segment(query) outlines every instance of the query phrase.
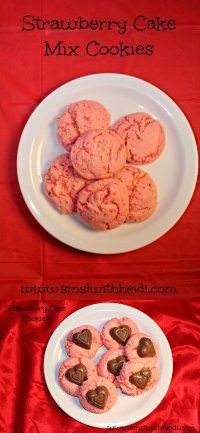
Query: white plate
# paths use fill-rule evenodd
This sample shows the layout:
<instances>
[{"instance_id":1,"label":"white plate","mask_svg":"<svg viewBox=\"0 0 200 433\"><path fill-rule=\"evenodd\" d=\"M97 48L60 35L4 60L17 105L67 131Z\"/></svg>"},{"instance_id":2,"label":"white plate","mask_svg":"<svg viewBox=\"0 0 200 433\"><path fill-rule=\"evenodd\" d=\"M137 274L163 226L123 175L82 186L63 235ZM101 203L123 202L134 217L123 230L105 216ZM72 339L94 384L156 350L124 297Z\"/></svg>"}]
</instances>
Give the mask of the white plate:
<instances>
[{"instance_id":1,"label":"white plate","mask_svg":"<svg viewBox=\"0 0 200 433\"><path fill-rule=\"evenodd\" d=\"M152 412L158 405L165 396L171 380L173 365L172 356L169 344L164 334L158 325L148 316L142 312L134 308L124 305L116 303L103 303L92 305L81 309L72 314L63 321L57 328L52 335L48 343L45 354L44 363L44 372L47 386L52 396L61 409L73 418L85 424L100 428L125 426L137 422ZM73 329L79 326L87 324L95 326L101 331L104 324L113 317L117 317L120 319L125 316L131 318L139 327L142 332L146 333L153 338L157 342L159 349L158 370L159 368L159 379L155 387L143 394L136 397L127 396L118 391L119 397L115 406L109 411L101 415L94 414L83 409L79 402L78 398L69 396L60 386L58 380L58 374L59 368L62 363L67 357L65 350L65 340L68 333ZM106 349L101 348L94 359L96 364Z\"/></svg>"},{"instance_id":2,"label":"white plate","mask_svg":"<svg viewBox=\"0 0 200 433\"><path fill-rule=\"evenodd\" d=\"M64 243L84 251L106 254L126 252L142 247L156 240L170 229L182 215L190 201L195 187L197 175L197 152L195 140L189 124L183 113L173 101L164 93L154 86L137 78L120 74L97 74L80 78L65 84L54 91L41 102L29 119L22 134L19 146L17 164L19 184L26 203L32 213L39 223L51 234ZM124 224L113 230L104 232L91 230L81 219L74 215L60 215L43 193L42 182L43 176L53 159L65 150L57 143L56 132L56 119L68 104L81 99L91 99L96 100L105 105L110 111L113 122L125 114L140 111L145 111L161 121L165 129L167 142L164 151L156 161L143 167L154 179L158 188L158 207L155 213L146 221L135 224Z\"/></svg>"}]
</instances>

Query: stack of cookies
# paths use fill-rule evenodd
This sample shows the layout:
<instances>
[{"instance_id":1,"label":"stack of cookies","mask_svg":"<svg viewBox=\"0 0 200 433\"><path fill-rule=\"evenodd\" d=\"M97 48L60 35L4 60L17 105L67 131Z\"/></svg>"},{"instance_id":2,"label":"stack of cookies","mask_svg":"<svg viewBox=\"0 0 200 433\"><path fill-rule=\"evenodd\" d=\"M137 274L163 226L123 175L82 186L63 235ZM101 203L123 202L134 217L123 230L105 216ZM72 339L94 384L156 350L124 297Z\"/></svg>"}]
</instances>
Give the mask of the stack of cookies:
<instances>
[{"instance_id":1,"label":"stack of cookies","mask_svg":"<svg viewBox=\"0 0 200 433\"><path fill-rule=\"evenodd\" d=\"M140 332L139 327L130 319L125 317L121 320L114 318L108 321L104 326L101 334L98 329L90 325L84 325L72 330L66 338L65 347L67 353L69 357L62 364L59 371L59 382L63 389L72 396L78 397L81 404L85 409L94 413L100 414L107 411L112 408L118 399L117 387L126 395L136 396L152 388L158 380L158 370L156 365L158 358L158 348L156 342L148 335ZM108 349L103 355L96 366L92 359L103 344Z\"/></svg>"},{"instance_id":2,"label":"stack of cookies","mask_svg":"<svg viewBox=\"0 0 200 433\"><path fill-rule=\"evenodd\" d=\"M152 162L161 154L165 144L165 136L162 124L147 113L135 113L121 117L111 129L109 111L97 101L83 100L69 105L64 112L57 120L57 136L60 143L68 152L57 157L52 163L44 177L44 189L47 196L61 213L66 214L78 213L89 226L96 230L103 230L112 229L125 222L140 222L150 217L157 207L157 189L153 180L147 172L135 166Z\"/></svg>"}]
</instances>

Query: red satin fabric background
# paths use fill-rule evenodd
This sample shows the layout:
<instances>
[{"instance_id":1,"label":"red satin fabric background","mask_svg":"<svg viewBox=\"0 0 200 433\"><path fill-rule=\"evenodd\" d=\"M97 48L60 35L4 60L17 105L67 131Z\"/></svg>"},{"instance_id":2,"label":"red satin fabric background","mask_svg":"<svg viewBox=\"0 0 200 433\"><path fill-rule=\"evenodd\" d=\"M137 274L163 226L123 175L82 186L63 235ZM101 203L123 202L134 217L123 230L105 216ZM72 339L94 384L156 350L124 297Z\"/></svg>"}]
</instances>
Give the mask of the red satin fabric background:
<instances>
[{"instance_id":1,"label":"red satin fabric background","mask_svg":"<svg viewBox=\"0 0 200 433\"><path fill-rule=\"evenodd\" d=\"M43 373L43 360L45 348L52 333L61 321L71 313L91 303L80 301L75 302L69 301L28 302L1 301L0 325L1 333L0 382L0 405L1 409L0 422L0 433L79 433L86 431L90 433L96 432L100 429L86 426L74 420L63 412L53 400L46 386ZM120 302L138 309L149 315L161 327L167 338L172 350L174 366L172 381L165 397L156 409L150 415L133 425L138 427L147 426L154 431L153 426L177 426L182 429L177 431L190 431L199 432L198 417L198 410L200 382L199 371L199 303L178 301L174 305L169 301L131 301L125 302ZM44 306L57 305L66 306L66 312L58 313L49 313L50 322L31 322L23 323L21 312L6 312L5 309L8 304L15 306ZM33 312L29 316L37 315ZM102 432L109 431L102 428ZM127 430L133 431L130 426Z\"/></svg>"},{"instance_id":2,"label":"red satin fabric background","mask_svg":"<svg viewBox=\"0 0 200 433\"><path fill-rule=\"evenodd\" d=\"M25 204L21 195L17 179L16 166L16 158L19 139L26 121L42 99L59 86L73 79L90 74L108 72L127 74L146 80L167 93L180 107L188 118L198 142L200 134L199 126L200 110L200 60L198 54L200 50L199 23L200 4L198 0L159 0L155 1L143 0L126 0L93 2L89 0L51 0L9 0L0 4L0 47L1 51L0 70L2 81L0 111L1 133L0 182L0 207L1 211L0 224L1 230L0 275L1 299L20 299L19 288L23 283L30 286L47 285L80 284L90 283L94 285L120 282L128 284L165 284L177 286L178 296L184 298L193 297L198 294L200 281L199 272L200 265L199 230L200 189L198 184L193 197L185 213L175 226L157 241L141 249L123 254L107 256L85 253L62 244L46 232L34 219ZM89 30L69 32L48 30L44 31L37 30L26 32L22 31L22 18L27 15L38 16L46 20L55 19L73 20L80 16L89 20L127 20L129 25L125 34L120 34L115 30L93 31ZM154 44L154 52L153 56L142 55L122 57L104 55L95 57L87 56L83 49L90 40L97 40L100 44L112 46L122 41L126 44L143 45ZM176 21L176 29L171 31L134 31L132 22L139 14L151 20L157 17L167 20L172 19ZM54 44L60 40L69 45L81 45L82 49L80 56L43 56L44 41Z\"/></svg>"},{"instance_id":3,"label":"red satin fabric background","mask_svg":"<svg viewBox=\"0 0 200 433\"><path fill-rule=\"evenodd\" d=\"M134 425L138 427L160 425L192 426L194 432L199 432L198 417L199 366L198 349L199 339L198 302L193 300L199 296L200 274L199 223L200 195L199 180L192 199L185 213L175 226L159 240L139 250L117 255L98 255L81 252L61 243L48 234L33 218L22 198L17 179L16 160L19 139L26 122L37 105L51 92L59 86L73 79L90 74L106 72L128 74L150 82L168 94L181 108L191 124L198 144L200 135L200 82L199 78L200 64L199 52L200 48L199 26L200 0L158 0L154 2L147 0L127 0L91 2L91 0L51 0L8 0L0 3L0 60L1 90L0 112L1 132L0 185L0 243L0 333L1 337L0 366L0 433L69 433L86 431L92 433L99 430L83 425L69 417L58 407L48 392L43 375L43 358L48 339L61 321L72 312L95 301L114 297L101 295L91 297L82 295L83 300L66 300L50 301L50 295L26 295L23 299L19 291L20 286L43 286L75 285L130 284L171 285L177 288L177 296L158 296L161 300L144 300L149 295L139 294L134 296L135 300L120 300L121 293L114 300L142 310L158 323L166 335L173 351L174 371L171 385L163 401L149 416ZM80 31L68 33L51 31L22 32L22 18L26 15L34 15L46 19L74 19L78 16L88 19L133 20L138 14L153 19L158 16L164 19L174 19L177 25L176 30L160 32L133 32L131 25L122 36L115 31ZM151 44L155 46L154 56L132 56L128 57L112 56L90 57L83 54L76 57L55 56L43 57L43 46L45 39L53 44L62 39L67 45L84 45L93 39L104 45L114 45L122 40L126 44ZM65 305L68 311L61 313L51 313L49 322L23 322L21 313L4 311L7 304L22 306L36 306Z\"/></svg>"}]
</instances>

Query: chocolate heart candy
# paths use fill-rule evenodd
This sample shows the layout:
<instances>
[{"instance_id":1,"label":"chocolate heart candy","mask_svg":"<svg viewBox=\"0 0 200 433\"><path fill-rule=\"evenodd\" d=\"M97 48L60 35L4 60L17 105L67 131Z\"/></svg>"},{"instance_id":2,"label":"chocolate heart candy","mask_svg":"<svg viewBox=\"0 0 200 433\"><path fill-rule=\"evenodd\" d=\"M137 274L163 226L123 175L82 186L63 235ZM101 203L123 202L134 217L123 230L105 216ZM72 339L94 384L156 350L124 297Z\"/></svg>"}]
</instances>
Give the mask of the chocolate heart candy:
<instances>
[{"instance_id":1,"label":"chocolate heart candy","mask_svg":"<svg viewBox=\"0 0 200 433\"><path fill-rule=\"evenodd\" d=\"M131 334L131 329L129 326L125 325L120 325L122 326L111 328L110 330L110 334L114 340L116 340L119 344L124 345L125 345L129 338Z\"/></svg>"},{"instance_id":2,"label":"chocolate heart candy","mask_svg":"<svg viewBox=\"0 0 200 433\"><path fill-rule=\"evenodd\" d=\"M80 363L78 364L77 364L73 367L68 369L65 373L66 378L71 382L77 384L77 385L81 385L84 380L86 379L87 375L86 367L82 364Z\"/></svg>"},{"instance_id":3,"label":"chocolate heart candy","mask_svg":"<svg viewBox=\"0 0 200 433\"><path fill-rule=\"evenodd\" d=\"M142 337L139 342L139 344L137 350L137 354L141 357L143 358L148 357L152 357L156 355L156 353L153 345L151 340L149 338L143 337Z\"/></svg>"},{"instance_id":4,"label":"chocolate heart candy","mask_svg":"<svg viewBox=\"0 0 200 433\"><path fill-rule=\"evenodd\" d=\"M77 345L81 347L86 349L90 349L92 341L92 335L89 329L84 329L80 332L75 332L77 333L73 334L72 341Z\"/></svg>"},{"instance_id":5,"label":"chocolate heart candy","mask_svg":"<svg viewBox=\"0 0 200 433\"><path fill-rule=\"evenodd\" d=\"M114 359L108 361L107 366L108 371L114 375L119 377L120 371L124 363L127 362L127 358L124 356L119 356Z\"/></svg>"},{"instance_id":6,"label":"chocolate heart candy","mask_svg":"<svg viewBox=\"0 0 200 433\"><path fill-rule=\"evenodd\" d=\"M100 409L104 409L105 405L109 395L108 390L105 386L99 386L92 390L89 390L86 394L86 398L90 404L91 403L94 406Z\"/></svg>"},{"instance_id":7,"label":"chocolate heart candy","mask_svg":"<svg viewBox=\"0 0 200 433\"><path fill-rule=\"evenodd\" d=\"M148 368L143 368L138 372L133 373L129 378L129 381L133 384L138 388L143 390L144 389L145 389L147 385L151 378L151 370Z\"/></svg>"}]
</instances>

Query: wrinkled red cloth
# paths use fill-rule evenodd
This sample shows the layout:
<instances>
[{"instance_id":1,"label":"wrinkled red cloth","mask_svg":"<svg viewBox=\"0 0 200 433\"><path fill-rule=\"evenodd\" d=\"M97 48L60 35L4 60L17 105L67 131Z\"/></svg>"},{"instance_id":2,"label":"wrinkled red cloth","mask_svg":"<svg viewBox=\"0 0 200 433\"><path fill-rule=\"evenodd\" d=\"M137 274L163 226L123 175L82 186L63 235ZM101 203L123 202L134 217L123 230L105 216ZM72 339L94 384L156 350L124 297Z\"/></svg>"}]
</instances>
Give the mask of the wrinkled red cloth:
<instances>
[{"instance_id":1,"label":"wrinkled red cloth","mask_svg":"<svg viewBox=\"0 0 200 433\"><path fill-rule=\"evenodd\" d=\"M52 333L61 321L70 314L78 309L91 304L91 302L54 301L42 302L33 301L31 302L1 301L0 323L1 335L0 378L0 433L80 433L84 431L89 433L98 432L97 428L86 426L76 421L63 412L57 405L51 396L46 386L43 371L43 361L45 348ZM159 431L155 426L168 426L168 431L174 431L176 425L176 431L190 431L199 432L198 417L199 391L200 387L199 366L199 302L191 302L177 301L173 305L172 301L119 301L138 309L150 316L160 326L167 338L172 350L174 367L172 380L169 388L164 398L157 408L148 416L135 424L126 428L132 432L134 427L142 428L146 426L153 431ZM58 313L38 314L43 317L49 316L49 322L22 322L23 312L13 311L6 311L7 305L18 306L65 306L67 311ZM31 312L28 316L33 317L37 313ZM105 433L108 429L102 429Z\"/></svg>"},{"instance_id":2,"label":"wrinkled red cloth","mask_svg":"<svg viewBox=\"0 0 200 433\"><path fill-rule=\"evenodd\" d=\"M193 129L198 142L200 134L199 126L200 110L200 86L199 73L200 69L199 0L182 1L166 0L151 1L147 0L100 1L96 3L89 0L64 1L60 0L8 0L0 4L0 60L1 90L0 115L1 129L0 186L0 227L1 231L0 276L1 299L21 298L19 289L22 283L30 286L41 285L86 284L103 284L107 282L120 282L128 284L172 285L177 287L179 297L197 296L200 282L199 215L200 204L199 195L200 189L198 184L193 197L185 213L175 226L157 241L141 249L123 254L106 256L84 253L62 244L46 232L33 218L22 198L17 179L16 158L19 139L26 122L33 111L45 97L59 86L71 80L85 75L106 72L128 74L150 82L168 94L180 107L187 117ZM28 15L35 16L47 20L59 19L73 20L80 16L88 20L127 20L129 24L125 33L119 33L116 26L111 30L78 30L69 32L50 30L22 31L23 17ZM122 56L114 55L88 56L83 49L90 40L94 40L103 45L114 46L122 41L126 45L150 44L154 46L153 56L145 55ZM176 29L160 31L134 31L133 20L141 14L146 20L140 19L140 24L159 17L163 20L176 20ZM52 46L61 40L67 45L78 45L82 47L79 56L44 56L44 44L47 40Z\"/></svg>"}]
</instances>

